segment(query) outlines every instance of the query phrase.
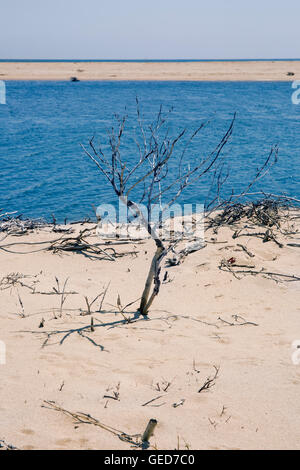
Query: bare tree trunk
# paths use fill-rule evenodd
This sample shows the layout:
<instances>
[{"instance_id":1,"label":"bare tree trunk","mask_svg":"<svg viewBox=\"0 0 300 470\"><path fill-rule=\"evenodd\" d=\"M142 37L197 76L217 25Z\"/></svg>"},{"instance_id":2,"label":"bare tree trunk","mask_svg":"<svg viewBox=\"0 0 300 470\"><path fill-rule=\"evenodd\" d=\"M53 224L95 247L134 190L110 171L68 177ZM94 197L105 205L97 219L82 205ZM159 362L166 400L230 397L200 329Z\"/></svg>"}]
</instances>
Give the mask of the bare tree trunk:
<instances>
[{"instance_id":1,"label":"bare tree trunk","mask_svg":"<svg viewBox=\"0 0 300 470\"><path fill-rule=\"evenodd\" d=\"M157 244L156 252L152 260L150 268L141 299L139 310L140 314L146 315L155 297L158 293L160 283L159 278L160 267L160 263L163 257L165 250L164 246L160 243ZM149 301L150 290L154 281L155 285Z\"/></svg>"}]
</instances>

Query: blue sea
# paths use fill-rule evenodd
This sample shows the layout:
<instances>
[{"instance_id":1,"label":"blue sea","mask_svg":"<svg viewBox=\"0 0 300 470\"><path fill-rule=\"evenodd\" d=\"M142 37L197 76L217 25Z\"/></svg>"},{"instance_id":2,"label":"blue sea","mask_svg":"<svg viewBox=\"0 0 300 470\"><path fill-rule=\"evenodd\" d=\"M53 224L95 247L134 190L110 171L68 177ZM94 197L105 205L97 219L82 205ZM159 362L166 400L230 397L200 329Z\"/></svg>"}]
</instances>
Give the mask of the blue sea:
<instances>
[{"instance_id":1,"label":"blue sea","mask_svg":"<svg viewBox=\"0 0 300 470\"><path fill-rule=\"evenodd\" d=\"M270 173L252 189L300 198L299 178L300 170L300 105L292 104L291 98L293 91L289 82L99 82L12 81L6 83L6 105L0 105L0 210L5 211L17 211L25 216L49 218L54 213L58 221L79 219L94 215L92 205L97 206L102 203L115 203L115 196L95 165L85 155L80 144L88 144L89 139L95 135L95 143L100 141L107 152L107 131L113 125L114 113L129 115L121 151L124 159L131 165L138 159L138 151L134 139L136 124L136 96L138 96L146 127L155 117L161 103L166 111L173 108L169 116L170 135L175 135L184 128L195 129L203 120L210 119L210 125L198 136L189 149L189 157L191 161L208 154L225 133L235 111L237 116L232 137L222 154L222 160L228 167L229 175L224 188L224 193L240 192L253 177L274 144L279 145L279 160ZM209 178L205 178L189 188L180 202L205 202L210 186Z\"/></svg>"}]
</instances>

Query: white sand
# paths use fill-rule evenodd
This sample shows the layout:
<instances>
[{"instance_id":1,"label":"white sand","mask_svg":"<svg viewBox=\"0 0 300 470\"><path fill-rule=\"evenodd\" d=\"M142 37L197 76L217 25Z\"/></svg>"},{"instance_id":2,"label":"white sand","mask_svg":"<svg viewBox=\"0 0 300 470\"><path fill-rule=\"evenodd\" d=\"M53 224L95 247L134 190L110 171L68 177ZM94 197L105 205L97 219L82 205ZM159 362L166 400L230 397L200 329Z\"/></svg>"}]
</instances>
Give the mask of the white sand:
<instances>
[{"instance_id":1,"label":"white sand","mask_svg":"<svg viewBox=\"0 0 300 470\"><path fill-rule=\"evenodd\" d=\"M150 319L124 325L115 305L119 293L123 306L140 296L154 245L150 239L141 244L115 247L118 252L136 250L139 254L125 256L114 262L88 258L80 254L70 253L61 255L43 251L31 254L14 254L0 251L0 279L13 271L36 277L23 279L24 284L31 285L36 281L36 290L50 292L55 284L55 275L62 283L68 277L67 290L79 292L69 295L63 307L63 315L59 317L60 296L37 294L22 286L1 290L1 325L0 340L5 341L7 349L7 364L0 366L1 381L0 388L1 438L21 449L130 449L129 445L103 429L90 425L75 425L71 418L42 406L44 400L52 400L68 410L88 413L106 424L131 434L142 433L149 419L156 418L159 423L150 444L159 449L175 449L179 440L181 450L186 444L192 449L300 449L300 402L299 398L300 366L292 363L292 342L300 337L300 282L277 283L262 276L247 276L240 280L218 268L222 259L235 257L238 263L287 274L300 274L300 248L285 246L290 240L278 235L285 245L282 249L272 241L265 243L254 237L241 237L233 240L231 228L222 228L217 235L211 231L206 233L207 247L187 257L183 264L167 269L172 282L162 285L160 295L155 301L149 315ZM51 337L46 347L42 348L47 332L80 328L90 323L90 317L79 315L86 307L84 296L93 299L110 281L110 286L103 308L105 312L93 314L96 326L95 333L85 332L97 345L74 332L60 345L63 334ZM1 243L50 240L60 235L41 230L21 237L9 237ZM219 376L210 390L198 393L206 378L214 376L214 366L220 366ZM233 314L258 325L230 326L224 322L236 323ZM238 247L238 243L244 244L256 256L251 258ZM103 397L113 394L119 384L119 401ZM13 248L19 251L26 251L35 247L20 245ZM18 298L18 292L24 306L25 318L20 317L22 311ZM175 408L171 405L184 399L184 404ZM143 404L157 396L162 397L147 405ZM39 328L41 319L45 320L44 328ZM294 242L299 243L299 235L294 235Z\"/></svg>"}]
</instances>

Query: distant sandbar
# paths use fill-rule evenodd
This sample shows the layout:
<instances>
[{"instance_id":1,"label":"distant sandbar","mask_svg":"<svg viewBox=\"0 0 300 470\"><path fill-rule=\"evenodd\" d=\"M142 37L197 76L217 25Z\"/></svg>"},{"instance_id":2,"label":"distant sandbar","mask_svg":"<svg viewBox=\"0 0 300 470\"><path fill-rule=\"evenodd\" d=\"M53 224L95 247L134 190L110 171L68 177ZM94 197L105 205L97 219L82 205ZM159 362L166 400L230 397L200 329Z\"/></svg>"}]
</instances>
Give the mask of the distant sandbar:
<instances>
[{"instance_id":1,"label":"distant sandbar","mask_svg":"<svg viewBox=\"0 0 300 470\"><path fill-rule=\"evenodd\" d=\"M176 62L0 62L0 80L68 80L76 76L79 80L132 81L287 81L300 80L300 60L298 61L238 61Z\"/></svg>"}]
</instances>

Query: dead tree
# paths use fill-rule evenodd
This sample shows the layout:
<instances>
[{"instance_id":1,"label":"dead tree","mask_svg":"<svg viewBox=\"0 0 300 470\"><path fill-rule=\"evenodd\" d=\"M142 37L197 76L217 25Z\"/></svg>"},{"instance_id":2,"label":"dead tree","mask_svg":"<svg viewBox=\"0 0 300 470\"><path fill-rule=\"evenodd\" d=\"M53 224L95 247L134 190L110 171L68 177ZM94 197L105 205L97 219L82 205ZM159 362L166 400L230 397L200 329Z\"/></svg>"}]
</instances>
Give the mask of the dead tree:
<instances>
[{"instance_id":1,"label":"dead tree","mask_svg":"<svg viewBox=\"0 0 300 470\"><path fill-rule=\"evenodd\" d=\"M162 213L169 209L186 188L197 183L199 179L210 172L221 183L222 165L217 164L223 149L231 136L236 115L234 114L228 128L216 146L204 156L190 155L189 152L191 143L207 125L208 121L204 122L192 132L184 129L174 137L170 137L167 117L169 113L164 113L161 106L154 122L146 127L143 122L138 100L136 100L137 108L137 124L134 137L137 148L138 157L134 163L130 165L121 153L121 141L124 134L127 116L121 117L115 116L117 125L109 130L107 146L109 154L101 145L99 147L94 144L94 137L90 140L88 149L82 146L87 155L97 166L104 177L112 187L116 195L127 207L128 212L139 219L156 244L156 251L153 257L140 302L139 313L146 316L152 303L160 288L160 280L161 262L171 248L166 246L158 227L151 224L153 205L160 204ZM147 218L140 209L138 204L144 204L147 209ZM160 202L164 200L163 208Z\"/></svg>"}]
</instances>

